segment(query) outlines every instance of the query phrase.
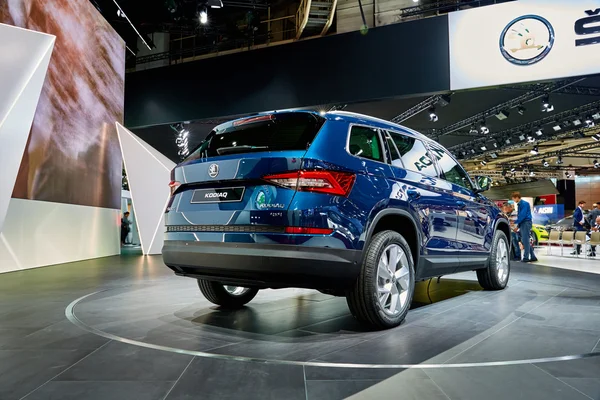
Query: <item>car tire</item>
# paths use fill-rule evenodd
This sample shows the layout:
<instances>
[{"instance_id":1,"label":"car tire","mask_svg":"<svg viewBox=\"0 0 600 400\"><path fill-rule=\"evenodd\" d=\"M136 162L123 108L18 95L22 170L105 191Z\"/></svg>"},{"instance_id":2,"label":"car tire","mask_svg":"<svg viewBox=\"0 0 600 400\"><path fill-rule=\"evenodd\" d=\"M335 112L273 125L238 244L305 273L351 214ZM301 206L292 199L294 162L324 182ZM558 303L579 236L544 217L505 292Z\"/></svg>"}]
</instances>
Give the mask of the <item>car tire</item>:
<instances>
[{"instance_id":1,"label":"car tire","mask_svg":"<svg viewBox=\"0 0 600 400\"><path fill-rule=\"evenodd\" d=\"M396 232L388 230L377 233L372 239L367 248L359 277L346 296L349 309L356 319L363 323L379 329L385 329L395 327L402 323L409 309L414 295L415 279L414 262L410 248L403 236ZM397 262L390 261L393 257Z\"/></svg>"},{"instance_id":2,"label":"car tire","mask_svg":"<svg viewBox=\"0 0 600 400\"><path fill-rule=\"evenodd\" d=\"M501 290L505 288L508 282L510 274L510 253L509 242L504 232L498 229L495 233L492 247L486 268L477 270L477 277L480 285L487 290Z\"/></svg>"},{"instance_id":3,"label":"car tire","mask_svg":"<svg viewBox=\"0 0 600 400\"><path fill-rule=\"evenodd\" d=\"M217 282L200 279L198 279L198 286L204 297L212 303L228 309L239 309L252 300L258 294L258 289L254 288L246 288L230 286L227 286Z\"/></svg>"},{"instance_id":4,"label":"car tire","mask_svg":"<svg viewBox=\"0 0 600 400\"><path fill-rule=\"evenodd\" d=\"M536 233L532 231L530 233L530 240L533 244L533 245L537 247L539 245L539 241Z\"/></svg>"}]
</instances>

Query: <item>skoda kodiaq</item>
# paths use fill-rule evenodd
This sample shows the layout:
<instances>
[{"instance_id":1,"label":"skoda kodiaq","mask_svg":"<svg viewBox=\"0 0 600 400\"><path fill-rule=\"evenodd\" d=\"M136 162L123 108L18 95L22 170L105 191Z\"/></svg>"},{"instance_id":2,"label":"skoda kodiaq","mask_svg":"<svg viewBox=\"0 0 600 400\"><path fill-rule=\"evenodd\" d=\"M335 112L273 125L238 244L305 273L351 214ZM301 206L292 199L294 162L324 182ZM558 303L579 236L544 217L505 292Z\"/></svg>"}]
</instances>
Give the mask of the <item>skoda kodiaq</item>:
<instances>
[{"instance_id":1,"label":"skoda kodiaq","mask_svg":"<svg viewBox=\"0 0 600 400\"><path fill-rule=\"evenodd\" d=\"M345 112L320 113L297 111L283 111L256 115L217 126L191 155L172 171L171 196L166 212L166 234L163 251L164 262L178 275L197 279L200 290L208 300L223 307L238 308L250 301L260 289L293 287L316 289L324 293L346 297L350 311L360 321L382 328L397 326L403 321L412 301L415 281L475 269L481 287L491 290L503 289L507 284L510 272L508 221L496 206L481 194L491 184L486 177L478 177L474 182L449 152L437 143L405 127L371 117Z\"/></svg>"}]
</instances>

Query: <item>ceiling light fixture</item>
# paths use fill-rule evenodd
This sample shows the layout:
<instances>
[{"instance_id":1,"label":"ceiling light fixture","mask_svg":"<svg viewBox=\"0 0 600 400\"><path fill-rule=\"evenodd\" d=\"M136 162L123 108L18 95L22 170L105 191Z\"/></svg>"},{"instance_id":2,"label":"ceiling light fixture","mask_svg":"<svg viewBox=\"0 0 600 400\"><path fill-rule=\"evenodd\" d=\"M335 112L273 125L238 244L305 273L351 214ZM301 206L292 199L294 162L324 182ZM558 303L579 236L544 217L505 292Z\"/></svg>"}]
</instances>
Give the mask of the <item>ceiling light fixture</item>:
<instances>
[{"instance_id":1,"label":"ceiling light fixture","mask_svg":"<svg viewBox=\"0 0 600 400\"><path fill-rule=\"evenodd\" d=\"M534 146L530 151L530 154L535 155L539 154L539 150L538 146Z\"/></svg>"},{"instance_id":2,"label":"ceiling light fixture","mask_svg":"<svg viewBox=\"0 0 600 400\"><path fill-rule=\"evenodd\" d=\"M545 167L549 167L550 165L548 161L544 159L542 161L542 165Z\"/></svg>"},{"instance_id":3,"label":"ceiling light fixture","mask_svg":"<svg viewBox=\"0 0 600 400\"><path fill-rule=\"evenodd\" d=\"M429 110L429 121L432 122L437 122L439 119L438 115L436 114L436 110L434 106L431 106Z\"/></svg>"},{"instance_id":4,"label":"ceiling light fixture","mask_svg":"<svg viewBox=\"0 0 600 400\"><path fill-rule=\"evenodd\" d=\"M526 108L524 106L520 105L517 108L517 110L518 114L523 115L524 115L524 114L526 110Z\"/></svg>"},{"instance_id":5,"label":"ceiling light fixture","mask_svg":"<svg viewBox=\"0 0 600 400\"><path fill-rule=\"evenodd\" d=\"M206 6L202 6L199 11L198 14L198 16L200 24L206 24L208 21L208 16Z\"/></svg>"},{"instance_id":6,"label":"ceiling light fixture","mask_svg":"<svg viewBox=\"0 0 600 400\"><path fill-rule=\"evenodd\" d=\"M479 132L476 127L475 124L472 124L470 129L469 134L473 135L477 135Z\"/></svg>"},{"instance_id":7,"label":"ceiling light fixture","mask_svg":"<svg viewBox=\"0 0 600 400\"><path fill-rule=\"evenodd\" d=\"M561 155L560 154L557 158L556 163L558 165L560 165L564 163L564 162Z\"/></svg>"},{"instance_id":8,"label":"ceiling light fixture","mask_svg":"<svg viewBox=\"0 0 600 400\"><path fill-rule=\"evenodd\" d=\"M554 106L550 103L549 96L548 94L547 94L543 96L542 100L541 111L544 112L550 112L554 111Z\"/></svg>"}]
</instances>

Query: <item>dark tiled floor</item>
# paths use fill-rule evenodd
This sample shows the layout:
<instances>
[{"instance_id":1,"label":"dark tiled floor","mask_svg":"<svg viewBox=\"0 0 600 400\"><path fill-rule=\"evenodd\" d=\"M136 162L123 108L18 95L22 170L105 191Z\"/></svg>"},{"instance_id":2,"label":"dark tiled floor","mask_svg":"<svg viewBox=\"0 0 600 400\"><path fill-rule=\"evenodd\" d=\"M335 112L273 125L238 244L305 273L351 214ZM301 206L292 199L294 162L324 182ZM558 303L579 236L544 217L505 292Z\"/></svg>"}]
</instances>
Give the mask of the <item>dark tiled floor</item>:
<instances>
[{"instance_id":1,"label":"dark tiled floor","mask_svg":"<svg viewBox=\"0 0 600 400\"><path fill-rule=\"evenodd\" d=\"M222 312L203 299L193 281L171 275L158 257L121 256L0 275L0 399L225 399L340 399L350 396L366 399L388 397L403 399L600 399L600 357L558 362L487 367L422 369L419 364L455 363L517 360L587 353L600 350L600 276L530 265L515 265L508 290L500 292L481 292L472 273L418 284L413 308L402 326L391 331L368 331L350 316L344 300L305 290L262 291L248 307L236 312ZM275 360L416 364L412 369L334 368L208 358L194 354L178 354L174 349ZM74 300L94 292L99 292L78 302L74 312L84 325L129 340L170 347L172 351L162 351L111 340L79 328L65 318L65 307Z\"/></svg>"}]
</instances>

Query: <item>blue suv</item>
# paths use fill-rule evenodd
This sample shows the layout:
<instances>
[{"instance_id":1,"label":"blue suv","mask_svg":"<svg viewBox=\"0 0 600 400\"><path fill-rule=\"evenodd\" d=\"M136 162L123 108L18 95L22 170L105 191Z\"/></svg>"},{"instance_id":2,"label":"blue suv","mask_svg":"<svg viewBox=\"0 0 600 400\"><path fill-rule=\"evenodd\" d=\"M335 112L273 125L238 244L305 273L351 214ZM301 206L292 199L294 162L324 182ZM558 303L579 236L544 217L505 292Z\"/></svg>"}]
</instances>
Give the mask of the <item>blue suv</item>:
<instances>
[{"instance_id":1,"label":"blue suv","mask_svg":"<svg viewBox=\"0 0 600 400\"><path fill-rule=\"evenodd\" d=\"M171 196L166 212L166 234L163 251L164 263L178 275L197 279L200 290L209 301L226 308L238 308L253 299L259 289L294 287L316 289L324 293L346 297L351 312L360 321L381 328L395 327L403 321L412 301L415 281L475 269L481 287L491 290L504 289L510 273L508 220L493 203L479 193L489 188L490 180L480 176L474 182L449 152L437 143L410 129L379 119L347 112L284 111L261 114L218 125L192 154L172 171Z\"/></svg>"}]
</instances>

